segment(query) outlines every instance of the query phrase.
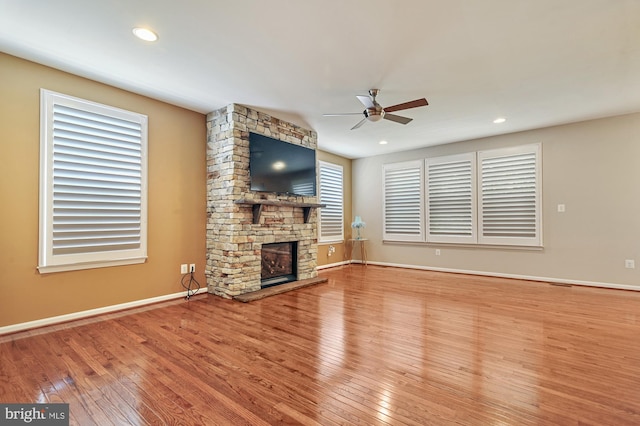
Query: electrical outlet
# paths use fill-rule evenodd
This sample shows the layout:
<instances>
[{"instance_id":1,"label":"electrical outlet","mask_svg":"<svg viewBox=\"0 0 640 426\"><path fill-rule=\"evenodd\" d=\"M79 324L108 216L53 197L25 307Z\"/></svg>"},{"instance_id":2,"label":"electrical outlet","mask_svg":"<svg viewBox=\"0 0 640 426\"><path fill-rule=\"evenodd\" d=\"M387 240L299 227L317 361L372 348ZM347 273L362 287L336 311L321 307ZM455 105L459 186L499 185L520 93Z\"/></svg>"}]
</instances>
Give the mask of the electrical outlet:
<instances>
[{"instance_id":1,"label":"electrical outlet","mask_svg":"<svg viewBox=\"0 0 640 426\"><path fill-rule=\"evenodd\" d=\"M632 269L636 268L635 267L635 261L631 259L627 259L626 261L625 259L625 268Z\"/></svg>"},{"instance_id":2,"label":"electrical outlet","mask_svg":"<svg viewBox=\"0 0 640 426\"><path fill-rule=\"evenodd\" d=\"M560 213L564 213L566 210L565 204L558 204L557 207L557 211Z\"/></svg>"},{"instance_id":3,"label":"electrical outlet","mask_svg":"<svg viewBox=\"0 0 640 426\"><path fill-rule=\"evenodd\" d=\"M186 264L181 264L180 269L180 273L183 274L187 274L188 272L188 265Z\"/></svg>"},{"instance_id":4,"label":"electrical outlet","mask_svg":"<svg viewBox=\"0 0 640 426\"><path fill-rule=\"evenodd\" d=\"M439 249L435 249L435 254L436 256L440 256L441 254L441 250Z\"/></svg>"},{"instance_id":5,"label":"electrical outlet","mask_svg":"<svg viewBox=\"0 0 640 426\"><path fill-rule=\"evenodd\" d=\"M189 272L193 272L191 273L195 272L196 266L195 264L190 264L189 267Z\"/></svg>"}]
</instances>

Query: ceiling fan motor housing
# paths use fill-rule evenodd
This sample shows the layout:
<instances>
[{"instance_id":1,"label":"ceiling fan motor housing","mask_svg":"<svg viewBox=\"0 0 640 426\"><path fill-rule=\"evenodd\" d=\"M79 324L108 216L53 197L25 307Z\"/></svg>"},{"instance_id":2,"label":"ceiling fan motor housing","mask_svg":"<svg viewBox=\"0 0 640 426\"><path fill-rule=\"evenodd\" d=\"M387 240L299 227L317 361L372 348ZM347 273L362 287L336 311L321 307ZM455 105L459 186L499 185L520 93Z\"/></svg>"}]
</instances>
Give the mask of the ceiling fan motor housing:
<instances>
[{"instance_id":1,"label":"ceiling fan motor housing","mask_svg":"<svg viewBox=\"0 0 640 426\"><path fill-rule=\"evenodd\" d=\"M385 113L384 110L379 104L375 103L375 106L372 108L368 108L363 111L364 116L370 121L375 122L380 120L383 119Z\"/></svg>"}]
</instances>

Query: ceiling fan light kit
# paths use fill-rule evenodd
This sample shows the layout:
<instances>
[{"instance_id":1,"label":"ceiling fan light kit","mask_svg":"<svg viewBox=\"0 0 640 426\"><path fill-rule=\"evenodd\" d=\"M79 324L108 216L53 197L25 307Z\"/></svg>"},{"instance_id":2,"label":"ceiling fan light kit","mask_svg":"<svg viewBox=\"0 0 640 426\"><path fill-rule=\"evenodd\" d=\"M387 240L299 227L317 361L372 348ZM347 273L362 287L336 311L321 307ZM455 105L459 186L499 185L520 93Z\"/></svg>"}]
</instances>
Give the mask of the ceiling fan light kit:
<instances>
[{"instance_id":1,"label":"ceiling fan light kit","mask_svg":"<svg viewBox=\"0 0 640 426\"><path fill-rule=\"evenodd\" d=\"M429 105L425 98L418 99L384 108L375 100L379 92L379 89L369 89L369 96L356 96L361 103L365 106L365 110L363 112L364 118L350 129L353 130L359 128L367 121L376 122L385 119L405 125L412 121L412 118L405 117L388 113ZM325 116L333 116L352 115L355 113L348 113L344 114L325 114Z\"/></svg>"}]
</instances>

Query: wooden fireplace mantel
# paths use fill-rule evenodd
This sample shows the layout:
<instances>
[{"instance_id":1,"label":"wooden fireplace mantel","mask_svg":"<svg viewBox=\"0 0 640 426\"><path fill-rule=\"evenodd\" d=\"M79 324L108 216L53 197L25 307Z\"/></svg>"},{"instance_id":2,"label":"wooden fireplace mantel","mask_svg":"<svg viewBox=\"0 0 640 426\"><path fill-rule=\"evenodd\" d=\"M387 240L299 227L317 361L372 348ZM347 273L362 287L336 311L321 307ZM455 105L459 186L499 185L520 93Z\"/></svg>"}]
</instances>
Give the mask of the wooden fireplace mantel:
<instances>
[{"instance_id":1,"label":"wooden fireplace mantel","mask_svg":"<svg viewBox=\"0 0 640 426\"><path fill-rule=\"evenodd\" d=\"M266 205L275 206L298 207L303 208L304 223L308 223L310 215L312 209L326 207L326 204L322 204L298 202L291 201L271 200L240 199L233 202L236 204L243 205L251 205L253 209L253 224L259 224L263 206Z\"/></svg>"}]
</instances>

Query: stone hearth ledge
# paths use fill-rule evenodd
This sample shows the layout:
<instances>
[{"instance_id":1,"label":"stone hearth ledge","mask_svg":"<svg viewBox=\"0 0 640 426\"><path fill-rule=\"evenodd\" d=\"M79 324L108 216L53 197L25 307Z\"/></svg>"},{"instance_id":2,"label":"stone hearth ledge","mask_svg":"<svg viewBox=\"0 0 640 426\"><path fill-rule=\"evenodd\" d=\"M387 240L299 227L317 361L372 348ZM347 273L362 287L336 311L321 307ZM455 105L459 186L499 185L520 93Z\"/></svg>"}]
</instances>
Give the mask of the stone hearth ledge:
<instances>
[{"instance_id":1,"label":"stone hearth ledge","mask_svg":"<svg viewBox=\"0 0 640 426\"><path fill-rule=\"evenodd\" d=\"M275 286L269 287L256 291L234 296L233 299L242 302L249 302L262 299L271 296L317 284L329 282L327 278L316 277L316 278L305 279Z\"/></svg>"}]
</instances>

